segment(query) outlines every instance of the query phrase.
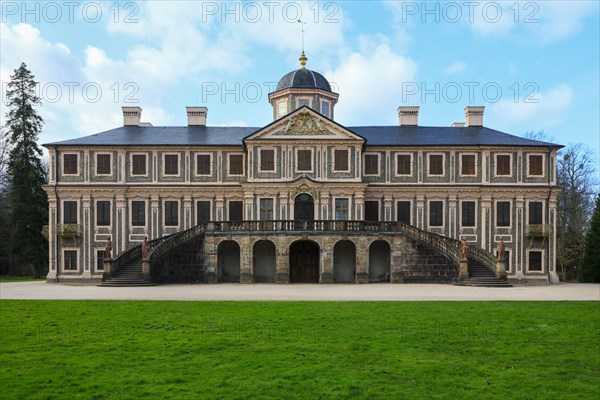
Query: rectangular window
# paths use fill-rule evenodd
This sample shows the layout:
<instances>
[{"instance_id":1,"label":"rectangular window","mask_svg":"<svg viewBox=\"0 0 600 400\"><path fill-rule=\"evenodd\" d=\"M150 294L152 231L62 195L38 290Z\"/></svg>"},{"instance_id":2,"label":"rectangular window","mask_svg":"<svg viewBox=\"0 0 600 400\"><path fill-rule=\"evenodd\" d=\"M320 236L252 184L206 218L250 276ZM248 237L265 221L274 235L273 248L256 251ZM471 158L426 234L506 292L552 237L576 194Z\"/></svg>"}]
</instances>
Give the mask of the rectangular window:
<instances>
[{"instance_id":1,"label":"rectangular window","mask_svg":"<svg viewBox=\"0 0 600 400\"><path fill-rule=\"evenodd\" d=\"M204 223L208 222L211 220L210 209L210 201L198 201L197 204L197 224L200 225Z\"/></svg>"},{"instance_id":2,"label":"rectangular window","mask_svg":"<svg viewBox=\"0 0 600 400\"><path fill-rule=\"evenodd\" d=\"M312 154L311 150L298 150L297 153L297 167L298 171L311 171L312 169Z\"/></svg>"},{"instance_id":3,"label":"rectangular window","mask_svg":"<svg viewBox=\"0 0 600 400\"><path fill-rule=\"evenodd\" d=\"M285 101L280 101L278 104L278 117L282 117L287 114L287 102Z\"/></svg>"},{"instance_id":4,"label":"rectangular window","mask_svg":"<svg viewBox=\"0 0 600 400\"><path fill-rule=\"evenodd\" d=\"M96 201L96 226L110 226L110 211L111 207L110 201Z\"/></svg>"},{"instance_id":5,"label":"rectangular window","mask_svg":"<svg viewBox=\"0 0 600 400\"><path fill-rule=\"evenodd\" d=\"M165 226L178 226L179 224L178 214L179 208L179 203L176 201L165 201L164 205L164 209L165 217L164 215Z\"/></svg>"},{"instance_id":6,"label":"rectangular window","mask_svg":"<svg viewBox=\"0 0 600 400\"><path fill-rule=\"evenodd\" d=\"M543 176L543 156L541 155L529 155L529 164L528 162L529 168L528 175L535 176Z\"/></svg>"},{"instance_id":7,"label":"rectangular window","mask_svg":"<svg viewBox=\"0 0 600 400\"><path fill-rule=\"evenodd\" d=\"M273 199L269 198L263 198L265 199L260 199L259 203L260 211L260 220L265 221L269 221L274 219L273 206Z\"/></svg>"},{"instance_id":8,"label":"rectangular window","mask_svg":"<svg viewBox=\"0 0 600 400\"><path fill-rule=\"evenodd\" d=\"M243 175L243 155L229 155L229 174L232 175Z\"/></svg>"},{"instance_id":9,"label":"rectangular window","mask_svg":"<svg viewBox=\"0 0 600 400\"><path fill-rule=\"evenodd\" d=\"M197 174L200 175L211 175L211 156L207 154L199 154L201 155L197 155L197 161L196 165L197 169Z\"/></svg>"},{"instance_id":10,"label":"rectangular window","mask_svg":"<svg viewBox=\"0 0 600 400\"><path fill-rule=\"evenodd\" d=\"M105 251L103 250L97 250L96 255L97 255L96 260L96 271L103 271L104 269L104 265Z\"/></svg>"},{"instance_id":11,"label":"rectangular window","mask_svg":"<svg viewBox=\"0 0 600 400\"><path fill-rule=\"evenodd\" d=\"M509 155L497 155L496 158L496 175L501 176L507 176L511 175L511 156Z\"/></svg>"},{"instance_id":12,"label":"rectangular window","mask_svg":"<svg viewBox=\"0 0 600 400\"><path fill-rule=\"evenodd\" d=\"M339 171L345 171L349 170L348 163L348 151L346 150L335 150L334 153L334 170Z\"/></svg>"},{"instance_id":13,"label":"rectangular window","mask_svg":"<svg viewBox=\"0 0 600 400\"><path fill-rule=\"evenodd\" d=\"M260 169L263 171L274 171L275 169L275 163L274 159L275 157L275 151L273 150L260 150Z\"/></svg>"},{"instance_id":14,"label":"rectangular window","mask_svg":"<svg viewBox=\"0 0 600 400\"><path fill-rule=\"evenodd\" d=\"M145 175L147 174L146 161L146 155L144 154L136 154L132 155L132 175Z\"/></svg>"},{"instance_id":15,"label":"rectangular window","mask_svg":"<svg viewBox=\"0 0 600 400\"><path fill-rule=\"evenodd\" d=\"M438 226L443 226L443 201L431 201L429 204L429 226L435 227Z\"/></svg>"},{"instance_id":16,"label":"rectangular window","mask_svg":"<svg viewBox=\"0 0 600 400\"><path fill-rule=\"evenodd\" d=\"M443 175L443 155L429 155L429 167L428 171L429 175Z\"/></svg>"},{"instance_id":17,"label":"rectangular window","mask_svg":"<svg viewBox=\"0 0 600 400\"><path fill-rule=\"evenodd\" d=\"M65 201L63 204L63 224L77 224L78 222L77 202L75 201Z\"/></svg>"},{"instance_id":18,"label":"rectangular window","mask_svg":"<svg viewBox=\"0 0 600 400\"><path fill-rule=\"evenodd\" d=\"M131 222L132 226L146 226L146 220L145 216L146 210L146 205L144 201L132 201L132 205Z\"/></svg>"},{"instance_id":19,"label":"rectangular window","mask_svg":"<svg viewBox=\"0 0 600 400\"><path fill-rule=\"evenodd\" d=\"M541 202L529 202L529 214L528 221L529 219L529 224L542 224L543 222L543 203Z\"/></svg>"},{"instance_id":20,"label":"rectangular window","mask_svg":"<svg viewBox=\"0 0 600 400\"><path fill-rule=\"evenodd\" d=\"M338 220L348 220L349 218L349 200L346 198L337 198L339 199L335 199L335 219Z\"/></svg>"},{"instance_id":21,"label":"rectangular window","mask_svg":"<svg viewBox=\"0 0 600 400\"><path fill-rule=\"evenodd\" d=\"M379 220L379 202L377 201L365 201L365 221L371 221L375 222Z\"/></svg>"},{"instance_id":22,"label":"rectangular window","mask_svg":"<svg viewBox=\"0 0 600 400\"><path fill-rule=\"evenodd\" d=\"M366 175L378 175L379 173L379 156L376 154L366 154L364 160L364 170Z\"/></svg>"},{"instance_id":23,"label":"rectangular window","mask_svg":"<svg viewBox=\"0 0 600 400\"><path fill-rule=\"evenodd\" d=\"M475 155L461 155L461 175L469 175L473 176L476 175L475 170Z\"/></svg>"},{"instance_id":24,"label":"rectangular window","mask_svg":"<svg viewBox=\"0 0 600 400\"><path fill-rule=\"evenodd\" d=\"M542 252L540 251L529 251L529 271L542 271Z\"/></svg>"},{"instance_id":25,"label":"rectangular window","mask_svg":"<svg viewBox=\"0 0 600 400\"><path fill-rule=\"evenodd\" d=\"M496 203L497 210L496 213L497 221L496 225L500 227L506 226L510 226L511 219L510 217L511 211L511 207L510 202L500 201Z\"/></svg>"},{"instance_id":26,"label":"rectangular window","mask_svg":"<svg viewBox=\"0 0 600 400\"><path fill-rule=\"evenodd\" d=\"M298 102L298 108L305 106L310 106L309 101L308 99L299 99Z\"/></svg>"},{"instance_id":27,"label":"rectangular window","mask_svg":"<svg viewBox=\"0 0 600 400\"><path fill-rule=\"evenodd\" d=\"M179 156L175 154L176 155L169 155L169 154L164 156L164 174L167 175L178 175L179 173Z\"/></svg>"},{"instance_id":28,"label":"rectangular window","mask_svg":"<svg viewBox=\"0 0 600 400\"><path fill-rule=\"evenodd\" d=\"M110 175L111 171L111 155L109 154L97 154L96 157L96 174L99 175Z\"/></svg>"},{"instance_id":29,"label":"rectangular window","mask_svg":"<svg viewBox=\"0 0 600 400\"><path fill-rule=\"evenodd\" d=\"M464 227L475 227L475 201L463 201L461 209L461 225Z\"/></svg>"},{"instance_id":30,"label":"rectangular window","mask_svg":"<svg viewBox=\"0 0 600 400\"><path fill-rule=\"evenodd\" d=\"M231 201L228 203L229 211L229 221L236 222L244 221L243 220L243 206L242 201Z\"/></svg>"},{"instance_id":31,"label":"rectangular window","mask_svg":"<svg viewBox=\"0 0 600 400\"><path fill-rule=\"evenodd\" d=\"M321 114L329 118L330 116L330 103L327 101L322 101L321 106Z\"/></svg>"},{"instance_id":32,"label":"rectangular window","mask_svg":"<svg viewBox=\"0 0 600 400\"><path fill-rule=\"evenodd\" d=\"M78 155L76 154L64 154L63 157L63 174L68 175L77 175L78 173Z\"/></svg>"},{"instance_id":33,"label":"rectangular window","mask_svg":"<svg viewBox=\"0 0 600 400\"><path fill-rule=\"evenodd\" d=\"M397 206L397 218L398 222L401 222L407 224L411 224L411 202L409 201L398 201Z\"/></svg>"},{"instance_id":34,"label":"rectangular window","mask_svg":"<svg viewBox=\"0 0 600 400\"><path fill-rule=\"evenodd\" d=\"M77 269L77 251L71 250L64 250L64 270L67 271L76 271Z\"/></svg>"},{"instance_id":35,"label":"rectangular window","mask_svg":"<svg viewBox=\"0 0 600 400\"><path fill-rule=\"evenodd\" d=\"M398 155L397 156L397 163L396 170L397 175L411 175L411 163L412 165L411 159L411 155L407 154L400 154Z\"/></svg>"}]
</instances>

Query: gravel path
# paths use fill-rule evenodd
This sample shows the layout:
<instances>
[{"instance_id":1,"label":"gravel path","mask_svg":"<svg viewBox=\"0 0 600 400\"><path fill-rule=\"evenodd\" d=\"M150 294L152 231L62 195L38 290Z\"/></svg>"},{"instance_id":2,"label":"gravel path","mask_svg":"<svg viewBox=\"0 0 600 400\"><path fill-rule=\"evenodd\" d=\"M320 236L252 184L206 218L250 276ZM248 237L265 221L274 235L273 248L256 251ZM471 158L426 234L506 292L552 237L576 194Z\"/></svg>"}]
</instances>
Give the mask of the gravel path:
<instances>
[{"instance_id":1,"label":"gravel path","mask_svg":"<svg viewBox=\"0 0 600 400\"><path fill-rule=\"evenodd\" d=\"M267 300L282 301L429 301L504 300L539 300L543 301L572 300L591 300L600 301L600 284L563 283L556 285L530 286L517 286L510 288L482 288L435 284L393 284L343 285L299 284L287 285L263 284L243 285L239 284L163 285L152 287L133 287L123 288L99 287L92 285L58 284L36 281L28 282L0 283L0 299L104 300L210 300L253 301Z\"/></svg>"}]
</instances>

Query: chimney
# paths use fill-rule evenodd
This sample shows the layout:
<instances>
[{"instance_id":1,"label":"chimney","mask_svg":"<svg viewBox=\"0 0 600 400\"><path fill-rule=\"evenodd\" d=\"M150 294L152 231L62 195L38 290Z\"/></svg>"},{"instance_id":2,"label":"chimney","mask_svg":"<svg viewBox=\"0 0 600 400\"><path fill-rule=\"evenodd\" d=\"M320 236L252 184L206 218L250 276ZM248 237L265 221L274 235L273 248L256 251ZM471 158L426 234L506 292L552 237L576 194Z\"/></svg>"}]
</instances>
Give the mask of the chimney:
<instances>
[{"instance_id":1,"label":"chimney","mask_svg":"<svg viewBox=\"0 0 600 400\"><path fill-rule=\"evenodd\" d=\"M186 107L187 115L188 126L206 126L207 107L203 107L190 106Z\"/></svg>"},{"instance_id":2,"label":"chimney","mask_svg":"<svg viewBox=\"0 0 600 400\"><path fill-rule=\"evenodd\" d=\"M136 106L123 106L122 109L124 120L124 126L139 126L141 117L142 109Z\"/></svg>"},{"instance_id":3,"label":"chimney","mask_svg":"<svg viewBox=\"0 0 600 400\"><path fill-rule=\"evenodd\" d=\"M479 127L483 126L483 122L484 106L468 106L464 108L465 116L465 127L474 126L479 126Z\"/></svg>"},{"instance_id":4,"label":"chimney","mask_svg":"<svg viewBox=\"0 0 600 400\"><path fill-rule=\"evenodd\" d=\"M464 127L465 125L465 123L463 122L455 122L453 123L452 123L451 127Z\"/></svg>"},{"instance_id":5,"label":"chimney","mask_svg":"<svg viewBox=\"0 0 600 400\"><path fill-rule=\"evenodd\" d=\"M399 125L402 126L418 126L418 120L419 106L401 106L396 110L398 111Z\"/></svg>"}]
</instances>

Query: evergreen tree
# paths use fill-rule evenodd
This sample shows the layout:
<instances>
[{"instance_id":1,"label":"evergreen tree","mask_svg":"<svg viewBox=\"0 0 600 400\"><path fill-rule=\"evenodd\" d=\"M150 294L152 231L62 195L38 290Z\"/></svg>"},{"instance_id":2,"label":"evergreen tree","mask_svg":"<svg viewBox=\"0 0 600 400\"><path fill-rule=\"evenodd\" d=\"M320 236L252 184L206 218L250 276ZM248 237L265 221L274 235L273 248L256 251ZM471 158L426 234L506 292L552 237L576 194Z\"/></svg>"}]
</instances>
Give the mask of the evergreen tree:
<instances>
[{"instance_id":1,"label":"evergreen tree","mask_svg":"<svg viewBox=\"0 0 600 400\"><path fill-rule=\"evenodd\" d=\"M600 282L600 195L597 195L595 209L592 218L590 228L587 234L586 243L579 276L580 281L585 282Z\"/></svg>"},{"instance_id":2,"label":"evergreen tree","mask_svg":"<svg viewBox=\"0 0 600 400\"><path fill-rule=\"evenodd\" d=\"M42 187L48 180L41 161L42 151L36 143L42 128L43 120L37 113L33 106L41 104L41 100L36 94L34 77L23 62L14 72L8 85L6 94L8 110L6 117L5 133L11 146L8 164L8 173L10 182L9 203L10 240L9 245L11 256L12 273L20 274L32 274L37 277L42 276L47 269L47 243L42 234L42 227L48 222L48 203L47 196Z\"/></svg>"}]
</instances>

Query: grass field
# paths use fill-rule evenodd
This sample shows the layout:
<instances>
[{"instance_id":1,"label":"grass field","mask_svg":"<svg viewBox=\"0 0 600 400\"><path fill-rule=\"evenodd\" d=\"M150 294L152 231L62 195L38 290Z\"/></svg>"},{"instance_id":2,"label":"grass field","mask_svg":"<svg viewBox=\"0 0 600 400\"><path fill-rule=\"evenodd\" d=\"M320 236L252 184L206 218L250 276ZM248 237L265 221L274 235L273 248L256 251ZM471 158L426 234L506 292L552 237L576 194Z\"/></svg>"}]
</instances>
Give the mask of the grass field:
<instances>
[{"instance_id":1,"label":"grass field","mask_svg":"<svg viewBox=\"0 0 600 400\"><path fill-rule=\"evenodd\" d=\"M45 277L39 278L34 278L30 276L14 276L0 275L0 283L9 282L23 282L30 281L45 280Z\"/></svg>"},{"instance_id":2,"label":"grass field","mask_svg":"<svg viewBox=\"0 0 600 400\"><path fill-rule=\"evenodd\" d=\"M600 391L600 302L327 302L179 302L119 301L15 301L0 301L0 395L1 399L132 399L149 398L172 399L543 399L595 399Z\"/></svg>"}]
</instances>

